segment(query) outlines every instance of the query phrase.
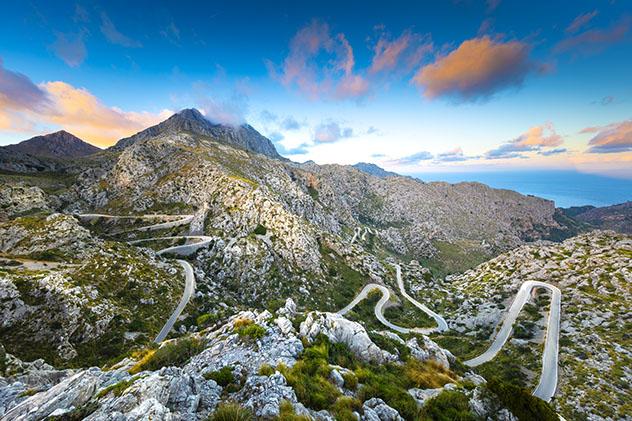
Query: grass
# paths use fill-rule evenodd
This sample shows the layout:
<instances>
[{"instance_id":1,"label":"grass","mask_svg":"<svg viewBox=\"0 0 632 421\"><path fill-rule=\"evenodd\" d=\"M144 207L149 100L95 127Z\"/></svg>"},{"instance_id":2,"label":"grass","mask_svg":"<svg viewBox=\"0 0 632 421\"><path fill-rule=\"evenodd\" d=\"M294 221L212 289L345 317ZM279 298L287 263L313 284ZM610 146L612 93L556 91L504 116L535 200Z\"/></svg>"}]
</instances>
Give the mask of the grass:
<instances>
[{"instance_id":1,"label":"grass","mask_svg":"<svg viewBox=\"0 0 632 421\"><path fill-rule=\"evenodd\" d=\"M208 380L214 380L219 386L225 387L235 382L235 378L233 374L232 368L229 366L224 366L220 370L209 372L204 374L204 378Z\"/></svg>"},{"instance_id":2,"label":"grass","mask_svg":"<svg viewBox=\"0 0 632 421\"><path fill-rule=\"evenodd\" d=\"M276 419L279 421L311 421L312 419L311 417L304 415L297 415L294 407L291 402L287 401L288 400L283 400L279 406L279 417Z\"/></svg>"},{"instance_id":3,"label":"grass","mask_svg":"<svg viewBox=\"0 0 632 421\"><path fill-rule=\"evenodd\" d=\"M544 401L536 397L532 396L530 392L524 388L506 383L494 378L488 381L487 386L499 399L505 407L506 407L521 421L539 420L540 421L557 421L559 418L553 409Z\"/></svg>"},{"instance_id":4,"label":"grass","mask_svg":"<svg viewBox=\"0 0 632 421\"><path fill-rule=\"evenodd\" d=\"M165 343L159 349L150 349L146 351L142 357L129 371L130 374L136 374L142 371L149 370L156 370L168 366L182 366L192 357L204 350L204 344L202 340L195 337L189 336Z\"/></svg>"},{"instance_id":5,"label":"grass","mask_svg":"<svg viewBox=\"0 0 632 421\"><path fill-rule=\"evenodd\" d=\"M248 409L243 407L236 403L224 403L219 405L215 412L209 416L208 421L252 421L254 417L253 413Z\"/></svg>"},{"instance_id":6,"label":"grass","mask_svg":"<svg viewBox=\"0 0 632 421\"><path fill-rule=\"evenodd\" d=\"M424 421L476 421L479 419L471 412L469 405L469 398L463 393L456 391L450 391L446 390L430 400L424 405L420 419Z\"/></svg>"},{"instance_id":7,"label":"grass","mask_svg":"<svg viewBox=\"0 0 632 421\"><path fill-rule=\"evenodd\" d=\"M135 376L129 379L120 381L103 389L97 393L96 398L101 398L106 396L111 393L117 397L122 395L124 391L128 389L134 382L141 378L141 376Z\"/></svg>"}]
</instances>

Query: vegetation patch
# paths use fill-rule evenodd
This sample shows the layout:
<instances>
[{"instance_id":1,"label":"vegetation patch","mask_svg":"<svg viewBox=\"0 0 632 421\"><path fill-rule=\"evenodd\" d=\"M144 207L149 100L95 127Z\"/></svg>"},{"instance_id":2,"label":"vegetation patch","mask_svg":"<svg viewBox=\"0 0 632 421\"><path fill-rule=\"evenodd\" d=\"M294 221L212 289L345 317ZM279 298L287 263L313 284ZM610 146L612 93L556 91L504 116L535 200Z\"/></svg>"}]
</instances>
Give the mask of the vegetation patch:
<instances>
[{"instance_id":1,"label":"vegetation patch","mask_svg":"<svg viewBox=\"0 0 632 421\"><path fill-rule=\"evenodd\" d=\"M219 405L215 412L209 416L208 421L252 421L254 417L253 413L249 409L242 406L236 403L224 403Z\"/></svg>"},{"instance_id":2,"label":"vegetation patch","mask_svg":"<svg viewBox=\"0 0 632 421\"><path fill-rule=\"evenodd\" d=\"M202 340L196 337L190 336L164 343L159 349L150 349L146 351L142 357L129 371L130 374L136 374L142 371L149 370L153 371L168 366L182 366L189 361L189 359L204 350L204 344Z\"/></svg>"},{"instance_id":3,"label":"vegetation patch","mask_svg":"<svg viewBox=\"0 0 632 421\"><path fill-rule=\"evenodd\" d=\"M248 319L237 319L234 323L234 332L238 334L241 338L245 338L253 340L257 340L262 338L266 335L266 330L264 327L257 324L252 320Z\"/></svg>"}]
</instances>

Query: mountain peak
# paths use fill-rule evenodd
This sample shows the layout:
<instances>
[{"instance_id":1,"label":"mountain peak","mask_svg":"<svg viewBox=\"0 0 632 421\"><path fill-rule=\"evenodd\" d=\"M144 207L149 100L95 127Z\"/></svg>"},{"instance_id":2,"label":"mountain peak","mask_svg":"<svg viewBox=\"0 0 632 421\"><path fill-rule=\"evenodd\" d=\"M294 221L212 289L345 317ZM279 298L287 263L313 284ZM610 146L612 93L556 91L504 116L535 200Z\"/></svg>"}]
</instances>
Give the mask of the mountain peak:
<instances>
[{"instance_id":1,"label":"mountain peak","mask_svg":"<svg viewBox=\"0 0 632 421\"><path fill-rule=\"evenodd\" d=\"M8 150L24 153L35 156L53 158L75 158L90 155L100 151L100 149L84 141L65 130L61 130L56 132L38 136L28 139L16 144L3 147Z\"/></svg>"},{"instance_id":2,"label":"mountain peak","mask_svg":"<svg viewBox=\"0 0 632 421\"><path fill-rule=\"evenodd\" d=\"M188 108L180 111L157 125L150 127L130 137L119 140L112 148L116 150L121 150L139 141L159 136L166 133L188 132L212 138L221 143L248 150L275 158L281 158L271 141L249 125L234 126L215 124L207 119L200 111L194 108Z\"/></svg>"},{"instance_id":3,"label":"mountain peak","mask_svg":"<svg viewBox=\"0 0 632 421\"><path fill-rule=\"evenodd\" d=\"M385 170L377 165L372 163L359 162L355 164L354 163L353 167L365 173L382 178L398 175L397 173L392 172Z\"/></svg>"}]
</instances>

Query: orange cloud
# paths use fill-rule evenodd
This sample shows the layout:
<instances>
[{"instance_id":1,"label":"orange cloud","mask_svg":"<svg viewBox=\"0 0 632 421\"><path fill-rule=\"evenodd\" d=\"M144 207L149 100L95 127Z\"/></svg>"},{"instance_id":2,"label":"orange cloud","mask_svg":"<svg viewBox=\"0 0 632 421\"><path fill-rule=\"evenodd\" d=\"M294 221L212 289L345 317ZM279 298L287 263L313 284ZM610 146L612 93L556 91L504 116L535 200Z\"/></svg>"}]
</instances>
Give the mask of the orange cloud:
<instances>
[{"instance_id":1,"label":"orange cloud","mask_svg":"<svg viewBox=\"0 0 632 421\"><path fill-rule=\"evenodd\" d=\"M632 24L632 17L626 16L609 28L589 30L573 36L568 37L557 43L553 50L558 53L562 53L570 51L577 51L585 54L597 52L612 44L622 40L628 32Z\"/></svg>"},{"instance_id":2,"label":"orange cloud","mask_svg":"<svg viewBox=\"0 0 632 421\"><path fill-rule=\"evenodd\" d=\"M413 83L424 88L424 97L433 98L440 96L454 96L464 100L473 100L483 97L487 97L506 87L520 85L529 72L537 68L529 58L530 48L528 44L518 41L503 42L492 39L487 35L465 41L457 48L447 55L439 58L433 63L422 67L413 79Z\"/></svg>"},{"instance_id":3,"label":"orange cloud","mask_svg":"<svg viewBox=\"0 0 632 421\"><path fill-rule=\"evenodd\" d=\"M398 38L391 40L386 34L382 33L379 38L374 47L374 55L368 72L372 74L388 70L392 70L402 61L407 61L407 67L413 66L417 64L425 54L429 53L433 48L432 42L427 39L423 39L421 36L410 31L404 31Z\"/></svg>"},{"instance_id":4,"label":"orange cloud","mask_svg":"<svg viewBox=\"0 0 632 421\"><path fill-rule=\"evenodd\" d=\"M85 89L81 88L76 88L64 82L56 81L40 85L48 94L54 105L50 109L55 110L43 116L49 122L55 124L80 137L98 146L110 146L119 139L133 134L149 126L156 124L172 114L168 111L164 111L158 114L153 114L145 112L127 112L114 107L109 107L100 102L95 96Z\"/></svg>"},{"instance_id":5,"label":"orange cloud","mask_svg":"<svg viewBox=\"0 0 632 421\"><path fill-rule=\"evenodd\" d=\"M589 142L590 147L588 152L595 153L607 153L628 152L632 151L632 120L628 120L619 123L615 123L601 128L598 132Z\"/></svg>"},{"instance_id":6,"label":"orange cloud","mask_svg":"<svg viewBox=\"0 0 632 421\"><path fill-rule=\"evenodd\" d=\"M598 10L594 10L594 11L577 16L565 30L568 33L574 33L586 25L598 14Z\"/></svg>"},{"instance_id":7,"label":"orange cloud","mask_svg":"<svg viewBox=\"0 0 632 421\"><path fill-rule=\"evenodd\" d=\"M543 150L543 148L551 148L559 146L563 143L562 137L557 134L552 123L547 123L540 126L535 126L529 129L517 138L503 144L496 148L486 152L485 157L491 159L524 158L523 152L527 152L536 151L544 155L559 154L567 151L564 148Z\"/></svg>"}]
</instances>

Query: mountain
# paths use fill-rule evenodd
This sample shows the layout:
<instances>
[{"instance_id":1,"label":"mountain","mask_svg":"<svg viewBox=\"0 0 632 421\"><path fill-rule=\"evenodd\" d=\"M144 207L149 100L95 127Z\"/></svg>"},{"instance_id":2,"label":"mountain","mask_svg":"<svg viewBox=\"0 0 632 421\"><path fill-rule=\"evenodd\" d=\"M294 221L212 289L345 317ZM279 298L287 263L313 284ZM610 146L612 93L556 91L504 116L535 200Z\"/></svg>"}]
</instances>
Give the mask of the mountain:
<instances>
[{"instance_id":1,"label":"mountain","mask_svg":"<svg viewBox=\"0 0 632 421\"><path fill-rule=\"evenodd\" d=\"M63 130L60 131L35 137L16 144L2 147L4 149L15 152L23 153L38 157L67 159L88 156L100 151L100 149Z\"/></svg>"},{"instance_id":2,"label":"mountain","mask_svg":"<svg viewBox=\"0 0 632 421\"><path fill-rule=\"evenodd\" d=\"M593 227L601 229L608 229L623 233L632 233L632 200L624 203L605 207L595 207L589 206L577 208L571 208L563 210L566 214L581 222L588 224Z\"/></svg>"},{"instance_id":3,"label":"mountain","mask_svg":"<svg viewBox=\"0 0 632 421\"><path fill-rule=\"evenodd\" d=\"M376 176L382 178L386 178L384 177L399 175L395 173L387 171L380 167L375 164L371 163L360 162L353 165L353 167L359 170L368 174Z\"/></svg>"},{"instance_id":4,"label":"mountain","mask_svg":"<svg viewBox=\"0 0 632 421\"><path fill-rule=\"evenodd\" d=\"M250 125L244 124L236 127L213 123L208 120L196 109L184 109L159 124L144 130L130 137L119 140L112 148L116 150L121 150L139 141L170 133L188 132L198 135L209 137L219 142L265 155L274 158L281 158L271 141L262 135Z\"/></svg>"}]
</instances>

